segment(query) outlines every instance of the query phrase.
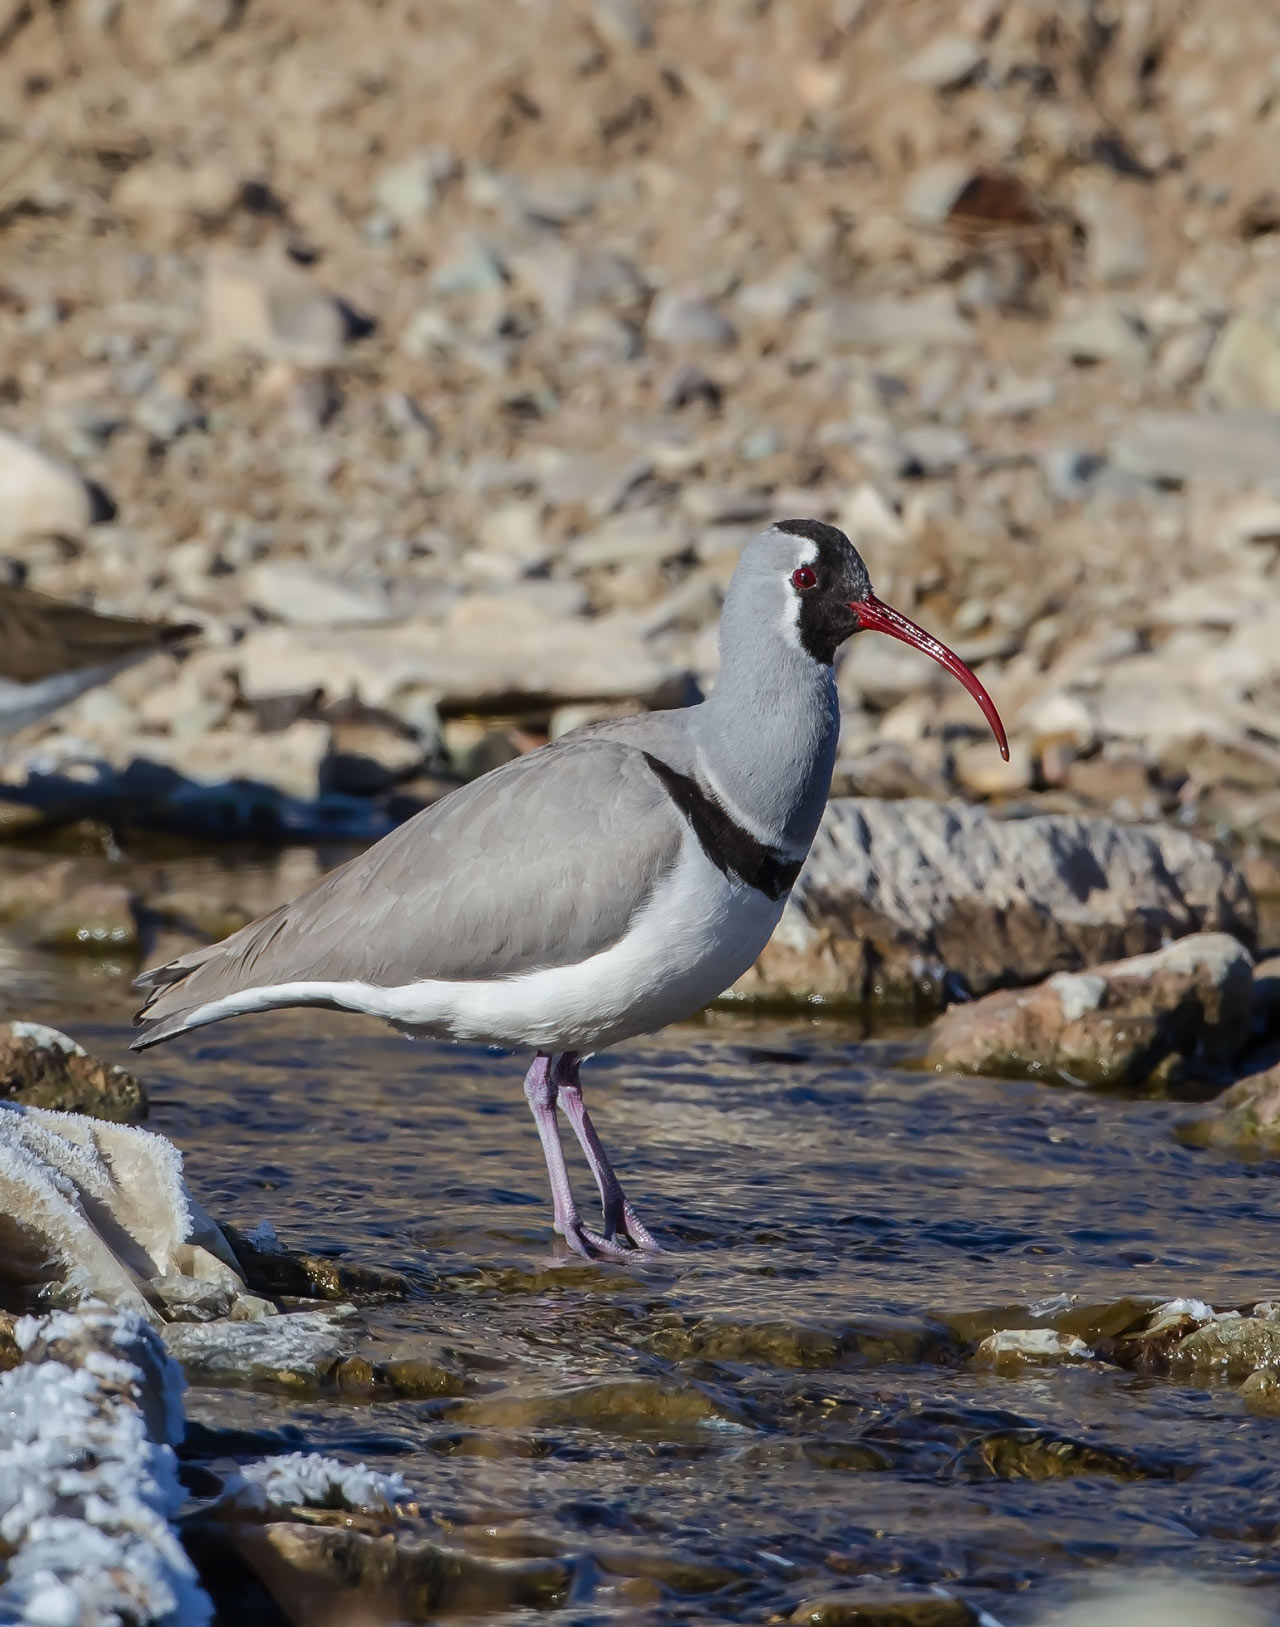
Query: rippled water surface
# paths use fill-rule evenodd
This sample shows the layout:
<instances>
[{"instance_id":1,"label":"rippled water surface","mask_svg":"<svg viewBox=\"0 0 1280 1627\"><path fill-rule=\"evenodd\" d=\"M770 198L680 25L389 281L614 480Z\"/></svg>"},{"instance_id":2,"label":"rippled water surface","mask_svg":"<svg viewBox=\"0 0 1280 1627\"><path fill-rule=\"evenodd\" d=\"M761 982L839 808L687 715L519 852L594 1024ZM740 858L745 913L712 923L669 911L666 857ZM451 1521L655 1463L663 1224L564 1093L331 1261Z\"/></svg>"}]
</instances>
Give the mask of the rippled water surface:
<instances>
[{"instance_id":1,"label":"rippled water surface","mask_svg":"<svg viewBox=\"0 0 1280 1627\"><path fill-rule=\"evenodd\" d=\"M719 1015L597 1057L583 1075L597 1124L641 1213L671 1252L628 1268L582 1264L554 1244L539 1146L521 1094L522 1060L473 1048L407 1042L355 1019L299 1012L214 1027L138 1061L154 1096L151 1124L185 1149L192 1186L216 1216L245 1228L268 1218L288 1243L408 1272L414 1297L361 1312L371 1348L432 1358L457 1377L459 1394L416 1400L195 1390L191 1415L214 1428L268 1431L403 1473L449 1542L477 1553L563 1559L573 1580L560 1620L762 1620L868 1576L941 1586L1007 1623L1031 1622L1089 1572L1165 1568L1271 1587L1280 1579L1280 1422L1250 1415L1231 1388L1201 1390L1086 1363L1002 1377L972 1362L973 1343L993 1326L1034 1321L1007 1308L1040 1304L1042 1318L1127 1297L1195 1295L1225 1306L1277 1295L1277 1168L1179 1147L1169 1133L1180 1108L1012 1083L945 1079L912 1071L910 1036L875 1040L830 1023L763 1024ZM125 972L22 957L6 969L24 1014L53 1018L91 1048L123 1061L131 1003ZM593 1195L586 1169L571 1158L584 1213Z\"/></svg>"}]
</instances>

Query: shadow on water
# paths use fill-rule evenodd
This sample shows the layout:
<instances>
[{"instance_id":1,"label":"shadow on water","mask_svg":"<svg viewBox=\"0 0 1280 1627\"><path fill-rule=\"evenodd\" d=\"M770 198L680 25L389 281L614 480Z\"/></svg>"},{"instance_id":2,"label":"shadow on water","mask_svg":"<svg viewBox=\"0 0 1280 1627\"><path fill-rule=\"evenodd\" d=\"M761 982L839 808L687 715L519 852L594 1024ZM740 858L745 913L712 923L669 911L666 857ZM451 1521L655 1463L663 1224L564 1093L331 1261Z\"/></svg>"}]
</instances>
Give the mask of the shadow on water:
<instances>
[{"instance_id":1,"label":"shadow on water","mask_svg":"<svg viewBox=\"0 0 1280 1627\"><path fill-rule=\"evenodd\" d=\"M641 1212L672 1252L629 1269L590 1267L556 1252L536 1137L521 1098L521 1059L398 1037L334 1014L292 1013L212 1028L138 1061L154 1097L151 1124L185 1149L192 1186L216 1216L247 1229L267 1218L289 1243L408 1272L413 1297L361 1313L378 1350L430 1358L450 1380L423 1400L194 1390L189 1402L212 1455L310 1445L402 1472L448 1541L478 1554L566 1560L574 1579L563 1619L760 1620L862 1578L945 1586L1007 1624L1027 1622L1081 1574L1155 1567L1270 1585L1280 1582L1280 1436L1227 1388L1199 1389L1088 1363L1002 1376L971 1362L972 1341L1014 1307L1103 1306L1125 1297L1195 1295L1220 1304L1247 1304L1275 1293L1275 1168L1181 1147L1168 1132L1177 1108L1022 1084L925 1076L899 1067L904 1047L822 1023L764 1023L720 1015L595 1058L585 1076L597 1123ZM132 1003L124 970L26 959L2 970L25 1014L55 1020L91 1048L123 1061ZM585 1209L589 1178L574 1166Z\"/></svg>"}]
</instances>

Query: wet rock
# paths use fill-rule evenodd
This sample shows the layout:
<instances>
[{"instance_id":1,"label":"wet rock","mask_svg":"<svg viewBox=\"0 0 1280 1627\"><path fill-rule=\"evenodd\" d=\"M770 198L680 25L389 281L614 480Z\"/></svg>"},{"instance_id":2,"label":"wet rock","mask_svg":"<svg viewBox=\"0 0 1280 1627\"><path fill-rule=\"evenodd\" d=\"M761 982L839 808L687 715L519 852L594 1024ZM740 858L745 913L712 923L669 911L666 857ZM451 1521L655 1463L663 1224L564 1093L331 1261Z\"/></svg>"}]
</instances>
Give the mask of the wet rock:
<instances>
[{"instance_id":1,"label":"wet rock","mask_svg":"<svg viewBox=\"0 0 1280 1627\"><path fill-rule=\"evenodd\" d=\"M1065 1361L1088 1358L1090 1351L1083 1339L1075 1335L1062 1333L1052 1327L1036 1328L1014 1328L998 1330L982 1340L974 1354L974 1361L992 1366L999 1372L1015 1373L1025 1368L1059 1364Z\"/></svg>"},{"instance_id":2,"label":"wet rock","mask_svg":"<svg viewBox=\"0 0 1280 1627\"><path fill-rule=\"evenodd\" d=\"M183 1436L182 1379L153 1330L137 1317L97 1310L24 1320L17 1329L25 1360L0 1378L0 1523L4 1531L0 1616L28 1623L163 1623L165 1627L206 1627L213 1611L171 1522L186 1501L172 1448Z\"/></svg>"},{"instance_id":3,"label":"wet rock","mask_svg":"<svg viewBox=\"0 0 1280 1627\"><path fill-rule=\"evenodd\" d=\"M1170 1359L1171 1372L1187 1377L1212 1371L1237 1381L1260 1370L1275 1371L1280 1368L1280 1320L1268 1316L1221 1316L1188 1334L1175 1348Z\"/></svg>"},{"instance_id":4,"label":"wet rock","mask_svg":"<svg viewBox=\"0 0 1280 1627\"><path fill-rule=\"evenodd\" d=\"M84 886L54 903L42 917L33 939L37 947L86 955L135 954L140 943L136 912L137 902L132 892L123 885L100 883Z\"/></svg>"},{"instance_id":5,"label":"wet rock","mask_svg":"<svg viewBox=\"0 0 1280 1627\"><path fill-rule=\"evenodd\" d=\"M547 1428L566 1425L601 1428L612 1433L671 1428L681 1431L696 1426L742 1422L735 1409L697 1384L678 1385L646 1378L624 1378L533 1390L507 1389L501 1393L459 1402L449 1415L452 1420L483 1428L514 1429Z\"/></svg>"},{"instance_id":6,"label":"wet rock","mask_svg":"<svg viewBox=\"0 0 1280 1627\"><path fill-rule=\"evenodd\" d=\"M224 1518L230 1515L269 1517L296 1515L305 1509L341 1510L368 1515L391 1514L412 1502L412 1491L402 1477L375 1472L362 1462L352 1465L312 1452L294 1452L243 1465L225 1481L216 1511Z\"/></svg>"},{"instance_id":7,"label":"wet rock","mask_svg":"<svg viewBox=\"0 0 1280 1627\"><path fill-rule=\"evenodd\" d=\"M914 1592L870 1586L811 1598L796 1608L788 1620L809 1627L976 1627L981 1618L967 1603L940 1592Z\"/></svg>"},{"instance_id":8,"label":"wet rock","mask_svg":"<svg viewBox=\"0 0 1280 1627\"><path fill-rule=\"evenodd\" d=\"M0 431L0 547L12 546L25 538L50 535L78 539L94 520L94 504L88 487L77 475L10 434Z\"/></svg>"},{"instance_id":9,"label":"wet rock","mask_svg":"<svg viewBox=\"0 0 1280 1627\"><path fill-rule=\"evenodd\" d=\"M42 1024L17 1021L0 1025L0 1099L25 1106L79 1114L118 1123L135 1123L146 1117L149 1102L141 1082L123 1069L96 1059L66 1035Z\"/></svg>"},{"instance_id":10,"label":"wet rock","mask_svg":"<svg viewBox=\"0 0 1280 1627\"><path fill-rule=\"evenodd\" d=\"M353 1353L354 1334L347 1324L353 1309L343 1306L323 1310L298 1312L252 1320L221 1319L204 1323L170 1323L162 1329L167 1350L182 1365L189 1382L212 1385L252 1386L262 1384L297 1389L314 1389L321 1385L343 1358Z\"/></svg>"},{"instance_id":11,"label":"wet rock","mask_svg":"<svg viewBox=\"0 0 1280 1627\"><path fill-rule=\"evenodd\" d=\"M1232 319L1223 330L1208 361L1205 376L1205 387L1217 405L1226 409L1280 409L1280 335L1274 323L1249 314L1241 314Z\"/></svg>"},{"instance_id":12,"label":"wet rock","mask_svg":"<svg viewBox=\"0 0 1280 1627\"><path fill-rule=\"evenodd\" d=\"M1280 464L1280 414L1256 410L1213 413L1148 412L1137 414L1113 441L1110 452L1113 466L1146 480L1183 481L1200 478L1242 485L1271 480Z\"/></svg>"},{"instance_id":13,"label":"wet rock","mask_svg":"<svg viewBox=\"0 0 1280 1627\"><path fill-rule=\"evenodd\" d=\"M443 1614L477 1616L527 1609L552 1609L567 1602L573 1572L567 1564L553 1559L510 1561L480 1559L399 1533L396 1540L350 1528L350 1520L343 1525L317 1525L275 1521L234 1526L235 1551L252 1567L276 1597L288 1599L292 1611L305 1612L305 1616L356 1614L380 1621L427 1621Z\"/></svg>"},{"instance_id":14,"label":"wet rock","mask_svg":"<svg viewBox=\"0 0 1280 1627\"><path fill-rule=\"evenodd\" d=\"M1250 944L1255 932L1254 906L1238 868L1182 831L1052 814L1004 822L981 809L920 801L835 800L830 804L804 870L771 943L753 969L731 990L731 998L774 1001L900 1002L939 1007L956 980L977 994L1153 949L1170 938L1223 930Z\"/></svg>"},{"instance_id":15,"label":"wet rock","mask_svg":"<svg viewBox=\"0 0 1280 1627\"><path fill-rule=\"evenodd\" d=\"M1008 1077L1036 1077L1067 1084L1128 1087L1150 1080L1157 1071L1166 1082L1185 1065L1229 1062L1247 1042L1252 998L1252 969L1249 955L1236 940L1223 934L1194 935L1148 955L1094 967L1083 973L1058 973L1035 990L1002 990L968 1005L954 1006L935 1022L929 1038L926 1064L938 1070Z\"/></svg>"},{"instance_id":16,"label":"wet rock","mask_svg":"<svg viewBox=\"0 0 1280 1627\"><path fill-rule=\"evenodd\" d=\"M221 1228L248 1286L255 1292L273 1297L306 1298L339 1302L376 1302L406 1298L411 1290L408 1279L398 1272L284 1248L269 1226L247 1234L230 1225Z\"/></svg>"},{"instance_id":17,"label":"wet rock","mask_svg":"<svg viewBox=\"0 0 1280 1627\"><path fill-rule=\"evenodd\" d=\"M1169 1469L1123 1450L1062 1435L1048 1429L1030 1427L993 1430L959 1453L951 1467L958 1478L980 1481L984 1479L1045 1481L1073 1478L1083 1475L1103 1475L1127 1482L1169 1477Z\"/></svg>"},{"instance_id":18,"label":"wet rock","mask_svg":"<svg viewBox=\"0 0 1280 1627\"><path fill-rule=\"evenodd\" d=\"M19 1310L36 1301L56 1300L73 1305L92 1297L157 1321L164 1315L208 1302L215 1313L228 1311L244 1286L224 1237L185 1187L179 1151L157 1134L72 1114L0 1103L0 1303Z\"/></svg>"},{"instance_id":19,"label":"wet rock","mask_svg":"<svg viewBox=\"0 0 1280 1627\"><path fill-rule=\"evenodd\" d=\"M724 350L732 348L738 340L734 326L712 303L695 292L666 289L655 300L647 321L647 333L650 338L676 350Z\"/></svg>"},{"instance_id":20,"label":"wet rock","mask_svg":"<svg viewBox=\"0 0 1280 1627\"><path fill-rule=\"evenodd\" d=\"M1177 1130L1179 1139L1190 1145L1209 1146L1242 1153L1271 1154L1280 1149L1280 1064L1239 1080L1194 1116L1180 1123Z\"/></svg>"},{"instance_id":21,"label":"wet rock","mask_svg":"<svg viewBox=\"0 0 1280 1627\"><path fill-rule=\"evenodd\" d=\"M208 344L215 350L248 350L268 358L309 367L331 366L341 361L352 328L351 318L340 302L296 269L272 262L216 257L209 262L205 291L205 325Z\"/></svg>"}]
</instances>

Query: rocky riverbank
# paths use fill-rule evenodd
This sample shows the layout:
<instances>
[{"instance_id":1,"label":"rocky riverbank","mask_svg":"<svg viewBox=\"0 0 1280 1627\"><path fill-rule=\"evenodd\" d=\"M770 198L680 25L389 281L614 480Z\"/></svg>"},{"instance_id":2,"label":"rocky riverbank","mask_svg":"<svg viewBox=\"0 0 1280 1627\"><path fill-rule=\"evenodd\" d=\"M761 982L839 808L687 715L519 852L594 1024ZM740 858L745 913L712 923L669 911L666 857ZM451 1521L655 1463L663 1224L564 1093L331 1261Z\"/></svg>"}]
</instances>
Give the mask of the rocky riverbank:
<instances>
[{"instance_id":1,"label":"rocky riverbank","mask_svg":"<svg viewBox=\"0 0 1280 1627\"><path fill-rule=\"evenodd\" d=\"M79 702L6 759L7 780L63 819L89 807L208 833L371 834L447 786L603 708L669 704L714 680L718 599L742 539L772 514L816 514L843 524L869 557L877 586L977 664L1012 727L1013 761L1001 765L968 702L924 662L880 640L857 641L844 668L840 790L1171 819L1232 840L1270 888L1280 752L1273 573L1280 460L1280 218L1273 192L1275 18L1247 4L1111 10L1091 0L1060 17L1031 4L632 3L461 8L426 30L406 2L290 26L291 5L199 3L156 28L119 6L19 7L0 37L0 104L23 110L0 134L1 549L37 587L127 611L199 619L205 645L178 669L161 659Z\"/></svg>"}]
</instances>

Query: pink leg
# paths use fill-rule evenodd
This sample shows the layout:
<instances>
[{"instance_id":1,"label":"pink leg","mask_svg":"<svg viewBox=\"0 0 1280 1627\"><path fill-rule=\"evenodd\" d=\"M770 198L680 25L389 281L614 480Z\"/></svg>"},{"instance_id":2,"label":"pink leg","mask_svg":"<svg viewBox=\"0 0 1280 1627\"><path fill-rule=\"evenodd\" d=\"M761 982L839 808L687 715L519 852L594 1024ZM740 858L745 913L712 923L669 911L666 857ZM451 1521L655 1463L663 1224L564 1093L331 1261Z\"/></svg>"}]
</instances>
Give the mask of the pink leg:
<instances>
[{"instance_id":1,"label":"pink leg","mask_svg":"<svg viewBox=\"0 0 1280 1627\"><path fill-rule=\"evenodd\" d=\"M603 1210L605 1239L622 1237L644 1253L661 1253L661 1247L642 1222L626 1195L605 1151L585 1106L580 1081L580 1063L576 1053L566 1052L557 1058L551 1072L550 1082L583 1150L599 1189Z\"/></svg>"},{"instance_id":2,"label":"pink leg","mask_svg":"<svg viewBox=\"0 0 1280 1627\"><path fill-rule=\"evenodd\" d=\"M579 1217L572 1193L557 1124L556 1111L558 1088L548 1054L539 1052L525 1078L525 1093L538 1130L549 1177L553 1202L554 1228L576 1253L587 1259L626 1259L631 1251L609 1238L602 1237L588 1229Z\"/></svg>"}]
</instances>

